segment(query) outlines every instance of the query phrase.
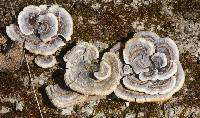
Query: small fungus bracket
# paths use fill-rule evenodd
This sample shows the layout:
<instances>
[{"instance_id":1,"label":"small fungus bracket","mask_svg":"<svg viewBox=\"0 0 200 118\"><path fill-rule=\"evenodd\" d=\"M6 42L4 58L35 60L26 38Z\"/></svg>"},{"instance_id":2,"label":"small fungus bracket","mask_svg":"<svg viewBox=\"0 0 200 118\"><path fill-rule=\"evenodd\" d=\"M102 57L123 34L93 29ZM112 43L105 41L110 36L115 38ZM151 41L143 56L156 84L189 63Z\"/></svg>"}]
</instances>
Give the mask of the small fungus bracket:
<instances>
[{"instance_id":1,"label":"small fungus bracket","mask_svg":"<svg viewBox=\"0 0 200 118\"><path fill-rule=\"evenodd\" d=\"M133 38L126 42L125 47L123 51L123 57L126 64L131 66L133 70L133 74L124 74L122 81L115 91L116 96L123 99L128 101L139 102L151 102L167 100L176 92L181 88L183 84L185 79L185 75L182 67L179 61L179 51L176 45L173 40L167 37L165 38L161 38L156 34L152 32L143 31L135 34Z\"/></svg>"}]
</instances>

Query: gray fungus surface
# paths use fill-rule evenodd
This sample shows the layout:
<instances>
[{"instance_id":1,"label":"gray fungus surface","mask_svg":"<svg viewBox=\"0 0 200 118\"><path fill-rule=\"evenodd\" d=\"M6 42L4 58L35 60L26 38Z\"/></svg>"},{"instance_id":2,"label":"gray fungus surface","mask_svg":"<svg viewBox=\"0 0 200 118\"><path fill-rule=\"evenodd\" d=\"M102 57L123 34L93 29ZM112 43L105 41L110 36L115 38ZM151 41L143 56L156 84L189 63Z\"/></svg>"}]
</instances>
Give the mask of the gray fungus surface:
<instances>
[{"instance_id":1,"label":"gray fungus surface","mask_svg":"<svg viewBox=\"0 0 200 118\"><path fill-rule=\"evenodd\" d=\"M62 77L57 80L57 77L53 76L56 81L54 82L38 81L39 84L44 85L45 93L52 104L59 109L66 109L80 105L86 102L111 96L111 100L114 100L112 98L124 101L140 103L151 102L161 102L169 99L184 86L185 79L185 75L180 58L179 50L172 36L164 37L166 36L158 36L156 31L153 32L149 30L139 30L130 37L125 40L121 40L114 42L116 45L110 45L106 43L102 44L97 40L90 42L80 39L80 41L73 41L73 27L79 24L74 24L72 16L68 12L67 10L58 5L43 5L37 6L33 5L29 5L22 10L18 15L17 20L17 24L11 24L6 27L6 35L14 42L10 49L5 54L0 52L0 67L1 71L8 71L6 66L13 67L15 71L20 67L24 56L23 53L23 49L26 49L34 59L34 63L38 66L44 69L49 68L55 71L54 69L60 69L64 72L58 75ZM13 60L16 64L16 68L13 66L9 65ZM95 25L95 19L88 21ZM84 31L82 32L75 32L77 34L83 35ZM6 42L0 39L0 44L4 44ZM99 7L97 3L94 7L94 8ZM139 25L137 24L129 24L132 25Z\"/></svg>"}]
</instances>

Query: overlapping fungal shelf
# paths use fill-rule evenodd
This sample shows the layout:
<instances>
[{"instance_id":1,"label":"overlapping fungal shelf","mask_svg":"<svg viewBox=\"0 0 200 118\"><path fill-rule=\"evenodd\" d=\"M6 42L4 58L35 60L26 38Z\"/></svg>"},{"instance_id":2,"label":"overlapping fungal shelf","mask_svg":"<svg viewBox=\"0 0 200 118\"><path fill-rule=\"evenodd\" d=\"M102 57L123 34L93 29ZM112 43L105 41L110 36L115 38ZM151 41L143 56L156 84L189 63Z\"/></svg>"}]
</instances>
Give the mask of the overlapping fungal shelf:
<instances>
[{"instance_id":1,"label":"overlapping fungal shelf","mask_svg":"<svg viewBox=\"0 0 200 118\"><path fill-rule=\"evenodd\" d=\"M37 56L35 59L35 63L38 65L40 65L40 67L45 68L49 68L54 66L57 62L55 56L50 55L48 56Z\"/></svg>"},{"instance_id":2,"label":"overlapping fungal shelf","mask_svg":"<svg viewBox=\"0 0 200 118\"><path fill-rule=\"evenodd\" d=\"M99 50L93 45L89 43L84 42L80 42L82 43L79 43L68 52L67 52L63 58L66 63L66 71L64 77L65 83L68 88L62 88L57 85L50 85L46 87L46 91L51 101L56 107L61 108L66 108L70 106L72 106L85 101L85 100L89 99L90 96L103 96L111 94L116 88L121 78L119 70L120 70L120 65L119 67L120 62L118 56L111 52L104 53L103 57L101 59L99 56Z\"/></svg>"},{"instance_id":3,"label":"overlapping fungal shelf","mask_svg":"<svg viewBox=\"0 0 200 118\"><path fill-rule=\"evenodd\" d=\"M103 57L99 60L101 60L99 64L94 64L93 62L99 58L99 52L97 48L91 44L89 43L83 42L85 43L80 43L76 46L64 56L64 59L66 63L66 72L64 76L64 79L67 85L73 90L86 95L108 95L114 91L119 83L120 78L121 78L119 70L120 68L119 64L120 64L118 57L113 53L111 52L104 53Z\"/></svg>"},{"instance_id":4,"label":"overlapping fungal shelf","mask_svg":"<svg viewBox=\"0 0 200 118\"><path fill-rule=\"evenodd\" d=\"M59 49L66 44L63 40L64 39L66 40L64 41L69 41L73 32L73 24L71 16L65 9L60 7L57 5L50 5L52 6L43 5L37 6L31 5L26 7L19 13L18 18L18 25L14 24L10 24L12 25L6 27L6 31L11 40L16 41L20 43L24 43L26 49L33 53L37 55L40 55L37 59L41 57L42 56L47 56L52 55ZM41 67L45 64L47 64L46 68L50 65L54 63L49 61L55 61L51 59L45 62L50 62L50 64L44 63L43 62L41 66L40 63L36 63L37 65ZM46 57L42 57L47 59L49 59Z\"/></svg>"},{"instance_id":5,"label":"overlapping fungal shelf","mask_svg":"<svg viewBox=\"0 0 200 118\"><path fill-rule=\"evenodd\" d=\"M86 95L80 94L76 92L74 92L66 88L64 88L60 87L57 83L56 85L50 85L46 87L46 92L50 100L53 104L55 106L58 108L62 109L76 105L80 103L82 103L87 100L88 96Z\"/></svg>"},{"instance_id":6,"label":"overlapping fungal shelf","mask_svg":"<svg viewBox=\"0 0 200 118\"><path fill-rule=\"evenodd\" d=\"M117 88L114 93L120 98L128 101L141 103L146 102L151 102L167 100L168 99L183 86L184 81L185 77L183 69L179 61L179 52L177 47L173 40L169 38L161 38L157 35L155 33L151 32L142 31L135 34L133 38L126 42L125 47L123 50L123 57L125 64L123 70L125 69L121 84Z\"/></svg>"},{"instance_id":7,"label":"overlapping fungal shelf","mask_svg":"<svg viewBox=\"0 0 200 118\"><path fill-rule=\"evenodd\" d=\"M49 97L54 105L59 107L57 100L64 105L71 100L72 101L72 105L82 102L79 98L83 98L91 96L105 96L110 94L114 92L116 96L124 100L131 102L139 102L137 103L163 101L171 98L173 94L179 90L183 85L185 77L183 69L179 61L179 52L177 47L173 40L169 38L161 38L153 32L137 32L133 38L127 41L123 50L123 56L119 56L122 48L121 43L118 43L111 48L109 52L105 52L102 57L99 57L99 50L93 44L85 42L77 43L77 45L67 52L63 58L66 63L66 72L64 78L66 86L70 88L71 92L64 90L66 94L61 94L58 92L51 91L51 93L57 95L56 100L52 100L53 99L52 95ZM49 96L49 87L47 87L47 92ZM73 98L76 95L81 97ZM72 97L74 100L68 99ZM124 57L121 60L120 59L120 57ZM62 99L60 101L59 95ZM51 88L53 87L51 84Z\"/></svg>"},{"instance_id":8,"label":"overlapping fungal shelf","mask_svg":"<svg viewBox=\"0 0 200 118\"><path fill-rule=\"evenodd\" d=\"M167 100L182 87L185 79L185 75L182 67L179 61L179 51L174 41L168 37L164 38L161 38L153 32L142 31L135 34L134 37L126 42L124 48L122 43L120 41L106 52L99 49L93 44L85 42L80 42L65 54L63 58L66 64L64 79L66 86L62 87L57 84L55 85L48 85L46 88L46 92L51 102L58 108L65 108L84 102L92 96L105 96L114 92L116 96L124 100L141 103L146 102L153 102ZM57 62L54 53L66 44L63 40L67 41L71 40L71 36L73 32L73 24L71 16L65 9L60 7L57 5L51 5L49 6L45 5L35 6L31 5L24 8L18 15L18 25L12 24L6 27L6 31L11 40L18 42L20 45L24 44L24 47L30 52L38 55L35 59L35 63L42 68L48 68L53 67Z\"/></svg>"}]
</instances>

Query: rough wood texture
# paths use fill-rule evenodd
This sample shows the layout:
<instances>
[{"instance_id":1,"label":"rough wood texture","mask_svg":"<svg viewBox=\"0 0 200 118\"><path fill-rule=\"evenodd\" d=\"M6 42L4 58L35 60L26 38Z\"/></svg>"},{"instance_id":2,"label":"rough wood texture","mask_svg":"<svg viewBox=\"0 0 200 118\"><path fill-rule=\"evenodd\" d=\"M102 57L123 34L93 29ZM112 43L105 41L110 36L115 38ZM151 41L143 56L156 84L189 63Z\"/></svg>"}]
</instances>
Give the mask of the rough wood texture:
<instances>
[{"instance_id":1,"label":"rough wood texture","mask_svg":"<svg viewBox=\"0 0 200 118\"><path fill-rule=\"evenodd\" d=\"M76 41L82 40L87 41L99 41L113 45L117 40L126 41L132 37L135 32L145 29L146 30L150 30L157 33L159 36L164 37L168 36L175 40L180 52L180 61L182 64L187 77L183 88L168 101L161 103L149 103L141 104L125 102L113 96L109 96L112 100L107 99L78 106L68 117L87 117L91 116L114 117L159 117L182 117L180 118L189 117L196 118L200 117L200 69L200 65L196 55L199 48L200 32L200 1L196 0L164 0L160 1L154 0L150 1L136 0L137 1L128 0L125 2L121 0L102 0L98 1L86 0L17 0L1 0L0 5L0 32L4 35L6 34L5 27L12 23L17 23L16 15L25 7L31 4L35 5L46 4L58 4L65 8L72 16L74 25L74 31L71 40ZM15 117L40 117L39 111L36 104L33 93L30 86L26 64L24 63L21 68L13 73L6 72L0 72L0 117L4 117L8 118ZM32 63L32 56L28 53L26 53L30 66L31 72L33 75L33 82L37 89L37 93L39 101L44 117L66 117L60 114L67 114L65 110L60 111L53 107L47 98L44 89L46 84L63 83L62 79L64 74L63 70L59 67L51 69L41 69ZM64 49L58 56L58 61L62 61L62 56L75 44L70 41ZM1 49L1 53L5 52L4 48L8 48L14 43L9 41L4 45L0 44ZM24 106L21 111L17 108Z\"/></svg>"}]
</instances>

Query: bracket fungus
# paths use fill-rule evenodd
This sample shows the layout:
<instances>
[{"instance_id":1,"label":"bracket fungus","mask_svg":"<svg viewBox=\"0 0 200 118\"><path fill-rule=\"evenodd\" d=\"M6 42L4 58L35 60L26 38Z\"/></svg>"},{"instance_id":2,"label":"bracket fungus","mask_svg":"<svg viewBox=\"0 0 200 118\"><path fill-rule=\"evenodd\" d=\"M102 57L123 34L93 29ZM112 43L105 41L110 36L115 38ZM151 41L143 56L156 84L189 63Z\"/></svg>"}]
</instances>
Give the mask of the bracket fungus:
<instances>
[{"instance_id":1,"label":"bracket fungus","mask_svg":"<svg viewBox=\"0 0 200 118\"><path fill-rule=\"evenodd\" d=\"M83 95L72 91L70 90L64 89L66 88L62 88L57 84L55 85L50 85L46 87L46 92L50 100L53 104L55 106L61 109L76 105L79 103L81 103L85 101L88 97L87 95Z\"/></svg>"},{"instance_id":2,"label":"bracket fungus","mask_svg":"<svg viewBox=\"0 0 200 118\"><path fill-rule=\"evenodd\" d=\"M176 92L182 87L185 79L185 75L182 67L179 61L179 51L174 41L169 38L161 38L156 34L152 32L143 31L135 34L133 38L126 42L125 47L123 51L123 56L125 63L124 70L125 72L121 83L114 92L118 97L128 101L137 102L141 103L142 102L151 102L167 100Z\"/></svg>"},{"instance_id":3,"label":"bracket fungus","mask_svg":"<svg viewBox=\"0 0 200 118\"><path fill-rule=\"evenodd\" d=\"M75 47L64 56L64 60L66 63L66 72L64 76L65 83L73 90L80 93L87 95L107 95L113 92L116 88L119 83L120 78L120 64L119 59L115 54L110 52L104 53L104 54L101 60L100 64L101 65L93 63L99 58L99 52L97 48L93 45L89 43L83 42L82 43L78 43Z\"/></svg>"},{"instance_id":4,"label":"bracket fungus","mask_svg":"<svg viewBox=\"0 0 200 118\"><path fill-rule=\"evenodd\" d=\"M122 44L123 43L119 42L115 44L115 46L114 44L110 50L110 52L115 53L120 60L121 58L121 53L120 52L122 48ZM119 63L120 65L120 75L123 76L123 72L122 68L123 66L121 59Z\"/></svg>"},{"instance_id":5,"label":"bracket fungus","mask_svg":"<svg viewBox=\"0 0 200 118\"><path fill-rule=\"evenodd\" d=\"M110 77L111 73L111 68L109 64L107 62L103 61L100 63L100 68L98 72L94 72L94 76L99 80L103 80L109 77Z\"/></svg>"},{"instance_id":6,"label":"bracket fungus","mask_svg":"<svg viewBox=\"0 0 200 118\"><path fill-rule=\"evenodd\" d=\"M37 55L42 55L46 56L54 54L59 48L65 45L65 42L62 40L69 41L71 38L71 36L73 32L73 24L71 15L63 8L62 8L57 5L53 5L49 6L45 5L35 6L31 5L26 7L19 13L18 18L18 26L14 24L12 24L6 27L6 31L7 35L12 39L10 40L16 41L20 43L24 43L24 47L32 53L36 54Z\"/></svg>"},{"instance_id":7,"label":"bracket fungus","mask_svg":"<svg viewBox=\"0 0 200 118\"><path fill-rule=\"evenodd\" d=\"M54 66L57 62L55 56L49 55L51 56L37 56L35 59L35 63L40 67L45 68L49 68Z\"/></svg>"}]
</instances>

